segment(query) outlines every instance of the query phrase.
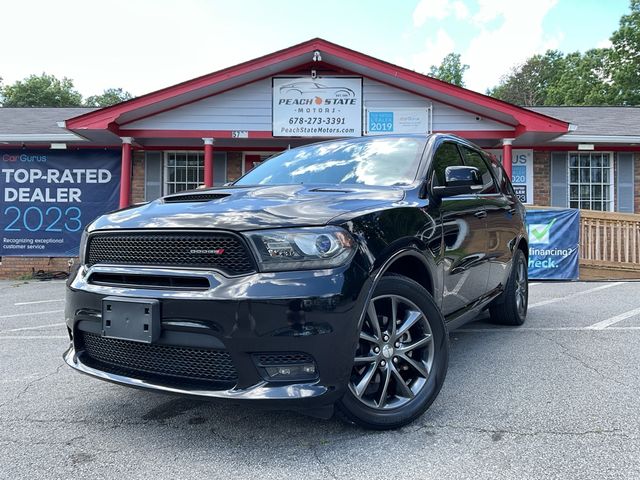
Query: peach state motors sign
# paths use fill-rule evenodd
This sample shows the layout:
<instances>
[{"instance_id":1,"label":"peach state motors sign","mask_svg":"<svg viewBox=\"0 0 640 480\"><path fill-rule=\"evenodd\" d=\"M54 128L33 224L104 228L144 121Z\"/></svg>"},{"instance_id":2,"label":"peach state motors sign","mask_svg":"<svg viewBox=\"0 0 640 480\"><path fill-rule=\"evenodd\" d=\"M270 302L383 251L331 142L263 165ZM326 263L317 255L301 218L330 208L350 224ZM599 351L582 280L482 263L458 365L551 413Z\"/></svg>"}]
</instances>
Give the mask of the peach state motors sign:
<instances>
[{"instance_id":1,"label":"peach state motors sign","mask_svg":"<svg viewBox=\"0 0 640 480\"><path fill-rule=\"evenodd\" d=\"M362 135L362 79L350 77L319 77L314 79L310 77L273 77L273 120L272 133L274 137L356 137Z\"/></svg>"}]
</instances>

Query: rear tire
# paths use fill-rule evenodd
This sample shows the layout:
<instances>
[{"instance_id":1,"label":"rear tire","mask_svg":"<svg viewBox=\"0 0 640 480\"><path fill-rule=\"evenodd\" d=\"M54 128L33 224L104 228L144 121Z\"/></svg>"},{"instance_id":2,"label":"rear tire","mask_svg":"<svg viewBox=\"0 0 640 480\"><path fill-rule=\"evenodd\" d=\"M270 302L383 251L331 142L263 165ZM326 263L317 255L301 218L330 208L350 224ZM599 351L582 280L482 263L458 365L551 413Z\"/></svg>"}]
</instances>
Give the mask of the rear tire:
<instances>
[{"instance_id":1,"label":"rear tire","mask_svg":"<svg viewBox=\"0 0 640 480\"><path fill-rule=\"evenodd\" d=\"M490 308L490 313L491 321L498 324L514 326L520 326L525 322L526 318L528 303L528 283L527 262L524 254L520 249L516 249L512 261L512 269L505 289L502 294Z\"/></svg>"},{"instance_id":2,"label":"rear tire","mask_svg":"<svg viewBox=\"0 0 640 480\"><path fill-rule=\"evenodd\" d=\"M338 412L348 420L366 428L379 430L394 429L410 423L427 410L439 393L447 372L449 347L447 330L442 315L431 296L421 285L402 275L384 276L375 288L359 332L359 339L348 389L345 395L337 404Z\"/></svg>"}]
</instances>

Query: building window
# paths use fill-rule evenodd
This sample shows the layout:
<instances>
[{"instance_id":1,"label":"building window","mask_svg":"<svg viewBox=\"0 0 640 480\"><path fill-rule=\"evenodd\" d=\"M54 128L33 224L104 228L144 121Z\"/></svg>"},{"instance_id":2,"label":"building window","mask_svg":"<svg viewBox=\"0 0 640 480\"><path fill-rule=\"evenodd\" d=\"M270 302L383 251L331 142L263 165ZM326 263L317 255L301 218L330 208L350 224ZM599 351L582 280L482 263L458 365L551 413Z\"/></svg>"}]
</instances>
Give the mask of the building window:
<instances>
[{"instance_id":1,"label":"building window","mask_svg":"<svg viewBox=\"0 0 640 480\"><path fill-rule=\"evenodd\" d=\"M592 152L588 153L572 152L569 155L569 207L574 208L607 211L613 211L613 183L612 160L610 153Z\"/></svg>"},{"instance_id":2,"label":"building window","mask_svg":"<svg viewBox=\"0 0 640 480\"><path fill-rule=\"evenodd\" d=\"M165 194L169 194L195 189L199 186L204 184L204 154L201 152L166 152L165 157Z\"/></svg>"}]
</instances>

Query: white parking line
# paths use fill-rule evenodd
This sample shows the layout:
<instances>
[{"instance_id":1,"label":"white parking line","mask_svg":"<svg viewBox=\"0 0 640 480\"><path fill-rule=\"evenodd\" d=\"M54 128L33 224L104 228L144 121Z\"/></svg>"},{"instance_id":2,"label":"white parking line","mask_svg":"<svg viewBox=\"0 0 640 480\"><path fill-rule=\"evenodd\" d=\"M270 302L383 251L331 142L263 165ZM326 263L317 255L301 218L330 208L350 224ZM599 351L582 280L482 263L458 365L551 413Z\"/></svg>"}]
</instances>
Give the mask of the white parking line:
<instances>
[{"instance_id":1,"label":"white parking line","mask_svg":"<svg viewBox=\"0 0 640 480\"><path fill-rule=\"evenodd\" d=\"M532 286L536 286L542 284L539 282L533 282L535 283L530 283L527 285Z\"/></svg>"},{"instance_id":2,"label":"white parking line","mask_svg":"<svg viewBox=\"0 0 640 480\"><path fill-rule=\"evenodd\" d=\"M22 336L18 335L10 336L4 336L0 335L0 339L13 339L11 340L20 339L26 340L41 339L67 339L70 337L66 336L54 336L48 335L50 336Z\"/></svg>"},{"instance_id":3,"label":"white parking line","mask_svg":"<svg viewBox=\"0 0 640 480\"><path fill-rule=\"evenodd\" d=\"M0 319L12 318L21 317L25 317L37 315L52 314L58 313L62 313L65 311L63 310L55 310L51 311L33 312L16 314L6 315L0 316Z\"/></svg>"},{"instance_id":4,"label":"white parking line","mask_svg":"<svg viewBox=\"0 0 640 480\"><path fill-rule=\"evenodd\" d=\"M576 293L553 299L545 300L528 305L528 309L534 308L567 300L568 299L580 296L585 295L598 291L618 286L627 284L629 282L613 282L615 283L610 283Z\"/></svg>"},{"instance_id":5,"label":"white parking line","mask_svg":"<svg viewBox=\"0 0 640 480\"><path fill-rule=\"evenodd\" d=\"M53 299L49 300L44 300L34 301L22 302L14 303L14 306L19 306L37 304L45 303L60 302L64 301L64 299Z\"/></svg>"},{"instance_id":6,"label":"white parking line","mask_svg":"<svg viewBox=\"0 0 640 480\"><path fill-rule=\"evenodd\" d=\"M586 328L592 330L602 330L615 324L626 319L633 317L640 314L640 308L635 309L631 310L596 323Z\"/></svg>"},{"instance_id":7,"label":"white parking line","mask_svg":"<svg viewBox=\"0 0 640 480\"><path fill-rule=\"evenodd\" d=\"M43 329L53 327L63 326L66 324L64 323L54 323L56 324L39 325L41 326L24 327L4 330L0 330L0 333L13 332L23 331L34 330Z\"/></svg>"},{"instance_id":8,"label":"white parking line","mask_svg":"<svg viewBox=\"0 0 640 480\"><path fill-rule=\"evenodd\" d=\"M604 329L600 329L596 330L589 327L512 327L490 328L463 328L451 331L450 333L454 334L459 332L464 333L490 333L513 332L524 332L547 331L584 331L589 332L604 331L608 332L613 331L640 331L640 326L630 326L628 327L612 327Z\"/></svg>"}]
</instances>

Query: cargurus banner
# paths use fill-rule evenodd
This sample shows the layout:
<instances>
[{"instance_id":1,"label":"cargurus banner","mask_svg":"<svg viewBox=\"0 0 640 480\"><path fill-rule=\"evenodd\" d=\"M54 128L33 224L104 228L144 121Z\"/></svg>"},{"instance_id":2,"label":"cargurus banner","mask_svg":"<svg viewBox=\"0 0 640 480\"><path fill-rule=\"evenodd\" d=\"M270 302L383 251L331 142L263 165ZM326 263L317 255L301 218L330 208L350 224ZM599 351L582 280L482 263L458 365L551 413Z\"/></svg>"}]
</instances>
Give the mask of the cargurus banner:
<instances>
[{"instance_id":1,"label":"cargurus banner","mask_svg":"<svg viewBox=\"0 0 640 480\"><path fill-rule=\"evenodd\" d=\"M50 150L34 151L23 150L19 151L0 151L0 193L2 200L0 227L2 231L1 256L77 256L81 233L86 225L98 216L108 211L116 209L118 205L120 174L120 152L86 150L70 152Z\"/></svg>"},{"instance_id":2,"label":"cargurus banner","mask_svg":"<svg viewBox=\"0 0 640 480\"><path fill-rule=\"evenodd\" d=\"M527 210L527 222L529 237L529 260L528 271L530 279L577 279L579 275L579 210L573 209L553 209L551 210Z\"/></svg>"}]
</instances>

